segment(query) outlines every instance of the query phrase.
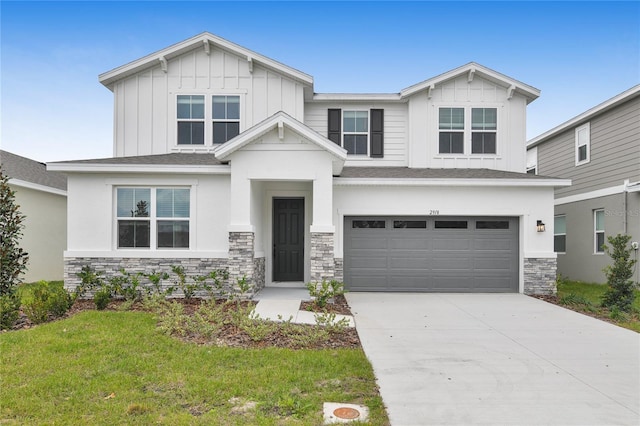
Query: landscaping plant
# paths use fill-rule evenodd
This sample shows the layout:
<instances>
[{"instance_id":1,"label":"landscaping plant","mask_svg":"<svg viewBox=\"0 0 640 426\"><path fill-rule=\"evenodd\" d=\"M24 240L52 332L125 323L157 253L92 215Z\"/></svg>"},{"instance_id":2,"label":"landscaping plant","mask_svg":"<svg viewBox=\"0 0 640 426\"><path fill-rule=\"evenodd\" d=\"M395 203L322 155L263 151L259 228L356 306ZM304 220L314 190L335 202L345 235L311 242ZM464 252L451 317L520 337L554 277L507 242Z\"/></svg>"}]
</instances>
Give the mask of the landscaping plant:
<instances>
[{"instance_id":1,"label":"landscaping plant","mask_svg":"<svg viewBox=\"0 0 640 426\"><path fill-rule=\"evenodd\" d=\"M337 296L344 294L344 284L336 280L328 281L324 280L320 283L312 282L307 283L306 286L310 295L313 299L316 306L323 309L331 298L332 299Z\"/></svg>"},{"instance_id":2,"label":"landscaping plant","mask_svg":"<svg viewBox=\"0 0 640 426\"><path fill-rule=\"evenodd\" d=\"M20 303L16 291L17 286L22 282L20 275L27 269L28 255L19 245L24 225L25 216L19 211L19 207L15 202L15 193L9 186L9 178L5 175L0 166L0 329L6 329L11 328L17 319Z\"/></svg>"},{"instance_id":3,"label":"landscaping plant","mask_svg":"<svg viewBox=\"0 0 640 426\"><path fill-rule=\"evenodd\" d=\"M619 234L608 238L609 245L604 246L605 251L612 259L614 264L606 266L603 270L607 279L608 288L602 299L602 305L610 309L616 309L623 312L630 312L635 298L634 289L634 284L631 279L634 271L634 266L637 261L631 258L632 249L628 246L632 236Z\"/></svg>"},{"instance_id":4,"label":"landscaping plant","mask_svg":"<svg viewBox=\"0 0 640 426\"><path fill-rule=\"evenodd\" d=\"M64 289L62 283L51 283L43 280L29 286L26 290L22 292L22 304L24 312L32 323L38 324L45 322L50 318L57 318L63 316L69 309L73 303L72 298L68 292Z\"/></svg>"}]
</instances>

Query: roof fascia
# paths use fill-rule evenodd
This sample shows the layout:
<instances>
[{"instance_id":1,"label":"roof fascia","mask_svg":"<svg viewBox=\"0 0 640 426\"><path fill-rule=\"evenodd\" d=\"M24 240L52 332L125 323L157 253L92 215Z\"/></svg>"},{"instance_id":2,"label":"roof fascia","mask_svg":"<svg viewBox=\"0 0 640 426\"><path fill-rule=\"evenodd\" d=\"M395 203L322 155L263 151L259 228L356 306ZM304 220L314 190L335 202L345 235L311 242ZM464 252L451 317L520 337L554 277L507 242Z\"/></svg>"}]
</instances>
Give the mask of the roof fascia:
<instances>
[{"instance_id":1,"label":"roof fascia","mask_svg":"<svg viewBox=\"0 0 640 426\"><path fill-rule=\"evenodd\" d=\"M426 186L487 187L563 187L572 185L570 179L478 179L443 179L435 178L403 179L395 178L391 179L373 178L348 178L334 177L334 185L341 186Z\"/></svg>"},{"instance_id":2,"label":"roof fascia","mask_svg":"<svg viewBox=\"0 0 640 426\"><path fill-rule=\"evenodd\" d=\"M116 164L94 163L71 163L57 162L57 163L47 163L47 170L70 173L156 173L179 174L231 174L231 169L229 165L168 165L164 164L160 165L156 164Z\"/></svg>"},{"instance_id":3,"label":"roof fascia","mask_svg":"<svg viewBox=\"0 0 640 426\"><path fill-rule=\"evenodd\" d=\"M360 102L358 101L367 102L375 101L394 102L406 102L406 99L401 98L400 93L387 93L377 94L373 93L369 94L360 94L338 93L315 93L310 101L311 102L322 102L335 101Z\"/></svg>"},{"instance_id":4,"label":"roof fascia","mask_svg":"<svg viewBox=\"0 0 640 426\"><path fill-rule=\"evenodd\" d=\"M307 74L236 44L208 32L204 32L193 37L178 43L106 72L99 75L99 82L111 90L114 82L123 78L152 67L160 65L171 59L200 46L208 50L208 43L240 56L246 57L248 62L256 62L271 69L287 75L295 80L312 87L314 78Z\"/></svg>"},{"instance_id":5,"label":"roof fascia","mask_svg":"<svg viewBox=\"0 0 640 426\"><path fill-rule=\"evenodd\" d=\"M306 139L317 145L340 160L345 162L347 155L347 151L325 138L321 135L291 117L284 112L280 111L272 116L223 145L217 148L214 152L216 156L219 160L225 160L229 155L245 146L266 133L274 129L282 126L286 126Z\"/></svg>"},{"instance_id":6,"label":"roof fascia","mask_svg":"<svg viewBox=\"0 0 640 426\"><path fill-rule=\"evenodd\" d=\"M9 184L30 189L37 190L43 192L54 194L58 195L67 196L67 191L56 188L50 187L45 185L37 184L32 182L26 181L20 179L10 178L9 180Z\"/></svg>"},{"instance_id":7,"label":"roof fascia","mask_svg":"<svg viewBox=\"0 0 640 426\"><path fill-rule=\"evenodd\" d=\"M400 92L401 97L408 97L418 92L465 74L475 74L509 88L513 87L514 91L522 95L527 99L528 104L540 96L540 90L486 67L474 62L471 62L467 64L406 88Z\"/></svg>"},{"instance_id":8,"label":"roof fascia","mask_svg":"<svg viewBox=\"0 0 640 426\"><path fill-rule=\"evenodd\" d=\"M527 149L532 148L561 133L590 119L599 114L601 114L639 95L640 95L640 85L637 85L613 97L575 117L531 139L527 144Z\"/></svg>"}]
</instances>

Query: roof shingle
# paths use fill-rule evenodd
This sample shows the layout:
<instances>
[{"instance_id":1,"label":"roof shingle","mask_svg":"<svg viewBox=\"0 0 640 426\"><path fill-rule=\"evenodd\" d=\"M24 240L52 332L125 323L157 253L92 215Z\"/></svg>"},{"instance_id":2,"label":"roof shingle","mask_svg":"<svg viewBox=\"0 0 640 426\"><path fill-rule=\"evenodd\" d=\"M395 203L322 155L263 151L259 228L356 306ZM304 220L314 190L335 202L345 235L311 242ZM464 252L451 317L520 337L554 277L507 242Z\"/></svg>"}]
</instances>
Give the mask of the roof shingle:
<instances>
[{"instance_id":1,"label":"roof shingle","mask_svg":"<svg viewBox=\"0 0 640 426\"><path fill-rule=\"evenodd\" d=\"M61 173L46 170L46 165L41 163L0 149L0 163L4 174L11 178L53 188L66 191L67 187L67 179L65 175Z\"/></svg>"}]
</instances>

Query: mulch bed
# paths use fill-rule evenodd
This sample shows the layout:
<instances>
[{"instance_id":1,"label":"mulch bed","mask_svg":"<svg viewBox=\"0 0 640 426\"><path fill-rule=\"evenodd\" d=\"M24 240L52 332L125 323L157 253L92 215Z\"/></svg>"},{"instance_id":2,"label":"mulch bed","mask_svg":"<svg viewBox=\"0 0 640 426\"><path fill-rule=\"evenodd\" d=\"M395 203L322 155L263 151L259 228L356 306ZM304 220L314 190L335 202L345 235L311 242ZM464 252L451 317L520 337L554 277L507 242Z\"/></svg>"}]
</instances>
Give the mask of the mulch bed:
<instances>
[{"instance_id":1,"label":"mulch bed","mask_svg":"<svg viewBox=\"0 0 640 426\"><path fill-rule=\"evenodd\" d=\"M608 322L615 325L619 325L618 321L615 320L609 317L609 311L605 309L597 309L596 311L592 311L583 308L579 305L568 305L560 303L557 295L530 295L532 297L554 304L563 308L571 310L600 320Z\"/></svg>"},{"instance_id":2,"label":"mulch bed","mask_svg":"<svg viewBox=\"0 0 640 426\"><path fill-rule=\"evenodd\" d=\"M214 339L209 339L198 336L181 336L181 340L198 344L242 348L263 348L270 347L300 349L300 342L293 340L280 327L260 341L254 341L244 332L231 325L224 325ZM361 348L361 344L355 328L348 328L340 333L332 333L329 340L308 341L303 348L313 349ZM351 315L351 312L344 296L337 296L334 303L330 303L320 311L312 302L301 302L301 309L310 311ZM89 310L96 310L93 300L77 300L68 312L60 319L67 318L81 312ZM203 300L199 299L187 300L183 299L174 299L184 305L184 312L192 316L198 309ZM38 325L32 323L21 310L19 318L12 330L28 329ZM124 301L116 300L110 302L105 310L110 311L120 311ZM238 306L246 307L250 304L256 304L252 301L243 301L238 304L232 303L228 305L227 309L234 309ZM137 303L130 306L129 311L144 311L142 304ZM310 325L294 324L298 327L317 327ZM216 301L220 304L225 301Z\"/></svg>"}]
</instances>

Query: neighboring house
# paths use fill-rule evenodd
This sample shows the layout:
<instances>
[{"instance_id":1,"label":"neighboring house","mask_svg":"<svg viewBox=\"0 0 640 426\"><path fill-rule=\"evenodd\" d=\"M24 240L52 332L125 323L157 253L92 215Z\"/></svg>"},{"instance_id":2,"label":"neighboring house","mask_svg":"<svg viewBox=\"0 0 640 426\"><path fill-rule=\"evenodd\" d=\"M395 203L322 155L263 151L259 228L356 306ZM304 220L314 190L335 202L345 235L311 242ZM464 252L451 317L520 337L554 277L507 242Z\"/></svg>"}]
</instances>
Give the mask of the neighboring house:
<instances>
[{"instance_id":1,"label":"neighboring house","mask_svg":"<svg viewBox=\"0 0 640 426\"><path fill-rule=\"evenodd\" d=\"M67 180L64 174L46 170L46 164L0 150L0 163L4 174L9 177L9 187L15 191L15 201L21 213L25 215L23 234L19 244L29 255L28 268L22 277L25 282L32 282L40 280L63 280L63 253L66 249L67 229L67 191Z\"/></svg>"},{"instance_id":2,"label":"neighboring house","mask_svg":"<svg viewBox=\"0 0 640 426\"><path fill-rule=\"evenodd\" d=\"M554 187L569 181L526 174L526 106L540 95L537 89L473 62L391 94L315 94L311 76L206 32L98 76L101 83L115 94L114 158L49 163L48 168L69 175L69 218L68 249L65 255L67 287L78 285L77 273L85 263L110 273L121 267L143 271L166 269L172 264L182 264L192 274L220 267L229 269L231 283L245 277L255 290L266 286L333 279L343 280L350 291L553 292L556 266L552 232L537 232L538 221L552 228Z\"/></svg>"},{"instance_id":3,"label":"neighboring house","mask_svg":"<svg viewBox=\"0 0 640 426\"><path fill-rule=\"evenodd\" d=\"M558 254L558 272L571 279L592 282L605 282L605 277L602 269L612 261L604 252L603 245L609 236L628 233L636 243L640 240L640 84L614 97L529 141L528 146L528 167L540 174L570 178L573 186L557 188L555 192L555 250Z\"/></svg>"}]
</instances>

